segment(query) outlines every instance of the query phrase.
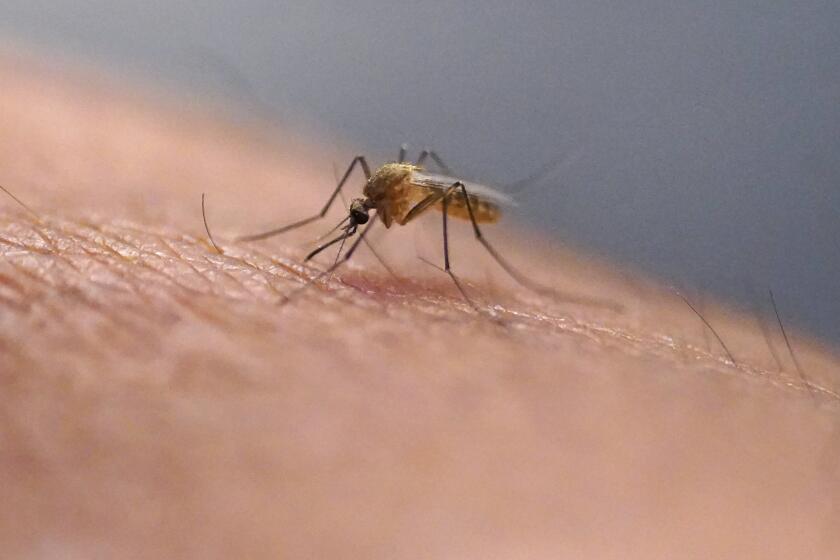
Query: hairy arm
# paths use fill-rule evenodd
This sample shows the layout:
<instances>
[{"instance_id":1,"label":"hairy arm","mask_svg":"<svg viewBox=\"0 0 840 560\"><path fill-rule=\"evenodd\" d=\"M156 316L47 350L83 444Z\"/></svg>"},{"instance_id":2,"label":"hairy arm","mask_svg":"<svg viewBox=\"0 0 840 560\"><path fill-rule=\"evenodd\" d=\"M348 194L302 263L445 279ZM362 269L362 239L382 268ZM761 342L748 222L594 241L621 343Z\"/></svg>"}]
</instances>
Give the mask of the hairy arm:
<instances>
[{"instance_id":1,"label":"hairy arm","mask_svg":"<svg viewBox=\"0 0 840 560\"><path fill-rule=\"evenodd\" d=\"M342 213L299 234L250 245L230 242L235 235L311 215L329 193L331 159L302 142L266 142L259 133L201 116L185 116L118 92L32 70L31 65L1 58L0 181L36 211L37 218L4 197L0 208L0 546L20 557L476 557L834 557L840 550L838 358L799 338L793 339L810 387L805 387L775 334L776 361L756 320L712 305L702 309L738 361L733 365L679 297L539 241L528 243L502 226L486 233L531 276L568 293L620 302L622 313L552 300L517 288L473 243L467 227L454 233L455 267L481 305L494 305L503 325L474 314L443 275L417 261L411 232L391 230L372 240L401 278L390 277L365 250L334 278L280 303L318 270L302 265L303 243L332 227ZM208 192L208 217L225 254L216 253L202 234L200 193ZM440 235L432 224L427 250L434 251Z\"/></svg>"}]
</instances>

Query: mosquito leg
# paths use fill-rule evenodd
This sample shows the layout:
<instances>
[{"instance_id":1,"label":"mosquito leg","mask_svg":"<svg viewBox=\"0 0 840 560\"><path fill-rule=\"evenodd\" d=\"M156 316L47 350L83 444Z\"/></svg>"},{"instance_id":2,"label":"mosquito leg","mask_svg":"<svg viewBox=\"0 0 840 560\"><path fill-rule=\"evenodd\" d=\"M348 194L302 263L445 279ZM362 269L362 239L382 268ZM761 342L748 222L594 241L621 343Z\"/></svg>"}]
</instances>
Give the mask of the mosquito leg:
<instances>
[{"instance_id":1,"label":"mosquito leg","mask_svg":"<svg viewBox=\"0 0 840 560\"><path fill-rule=\"evenodd\" d=\"M400 278L394 271L385 261L369 240L365 237L364 243L380 264L394 279L399 280Z\"/></svg>"},{"instance_id":2,"label":"mosquito leg","mask_svg":"<svg viewBox=\"0 0 840 560\"><path fill-rule=\"evenodd\" d=\"M475 238L483 245L488 252L507 273L519 283L535 291L540 292L548 289L534 282L520 273L509 264L489 243L484 237L483 234L476 221L470 198L465 186L462 182L458 181L448 190L446 196L449 197L458 189L462 191L474 233Z\"/></svg>"},{"instance_id":3,"label":"mosquito leg","mask_svg":"<svg viewBox=\"0 0 840 560\"><path fill-rule=\"evenodd\" d=\"M342 189L357 164L361 166L366 178L370 179L371 173L369 167L364 156L357 156L353 160L333 192L320 212L312 216L278 228L256 234L237 237L234 241L253 241L265 239L300 227L315 221L324 217Z\"/></svg>"},{"instance_id":4,"label":"mosquito leg","mask_svg":"<svg viewBox=\"0 0 840 560\"><path fill-rule=\"evenodd\" d=\"M398 163L404 163L406 158L408 146L408 145L404 143L400 146L398 158Z\"/></svg>"},{"instance_id":5,"label":"mosquito leg","mask_svg":"<svg viewBox=\"0 0 840 560\"><path fill-rule=\"evenodd\" d=\"M467 294L459 280L451 270L449 251L448 228L448 206L449 190L442 198L443 232L444 260L444 271L448 274L455 284L462 296L466 301L477 313L482 313L477 306Z\"/></svg>"},{"instance_id":6,"label":"mosquito leg","mask_svg":"<svg viewBox=\"0 0 840 560\"><path fill-rule=\"evenodd\" d=\"M434 161L443 172L447 174L451 174L451 170L442 160L434 150L424 149L420 154L417 161L415 165L418 166L422 166L426 159L429 157Z\"/></svg>"},{"instance_id":7,"label":"mosquito leg","mask_svg":"<svg viewBox=\"0 0 840 560\"><path fill-rule=\"evenodd\" d=\"M424 212L433 205L441 201L445 196L445 194L441 192L436 192L429 195L414 205L406 214L404 218L404 223L408 223Z\"/></svg>"},{"instance_id":8,"label":"mosquito leg","mask_svg":"<svg viewBox=\"0 0 840 560\"><path fill-rule=\"evenodd\" d=\"M460 181L456 181L444 194L444 200L450 197L459 189L463 195L473 229L475 237L500 266L515 280L525 287L537 293L578 304L591 305L608 308L617 312L623 309L620 305L599 299L582 297L566 294L539 284L520 273L498 253L494 247L487 241L477 223L469 194L464 184Z\"/></svg>"}]
</instances>

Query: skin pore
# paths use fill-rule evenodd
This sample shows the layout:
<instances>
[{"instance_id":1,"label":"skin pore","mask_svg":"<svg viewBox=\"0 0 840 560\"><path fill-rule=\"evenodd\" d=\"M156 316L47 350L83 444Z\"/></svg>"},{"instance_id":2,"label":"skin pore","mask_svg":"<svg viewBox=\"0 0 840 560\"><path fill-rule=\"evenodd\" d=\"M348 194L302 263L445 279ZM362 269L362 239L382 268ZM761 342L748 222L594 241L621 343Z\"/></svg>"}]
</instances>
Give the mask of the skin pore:
<instances>
[{"instance_id":1,"label":"skin pore","mask_svg":"<svg viewBox=\"0 0 840 560\"><path fill-rule=\"evenodd\" d=\"M508 279L473 239L468 224L451 223L453 268L478 305L493 306L504 325L474 313L445 274L417 260L417 253L440 266L440 218L436 213L415 228L380 229L370 240L400 278L389 275L364 247L335 275L282 305L285 296L332 262L329 252L303 265L313 241L347 214L340 204L318 224L260 243L235 243L233 237L313 214L331 191L333 155L302 140L182 111L88 78L83 82L18 58L0 57L0 182L36 212L36 218L4 194L0 200L0 504L0 548L15 557L110 557L645 558L688 557L833 558L840 554L840 360L785 325L810 387L805 387L774 323L705 302L701 311L736 358L733 365L696 315L671 291L517 230L509 221L484 230L488 238L528 276L564 292L619 302L623 311L566 303L527 291ZM206 192L207 218L224 255L216 252L204 235L199 201Z\"/></svg>"}]
</instances>

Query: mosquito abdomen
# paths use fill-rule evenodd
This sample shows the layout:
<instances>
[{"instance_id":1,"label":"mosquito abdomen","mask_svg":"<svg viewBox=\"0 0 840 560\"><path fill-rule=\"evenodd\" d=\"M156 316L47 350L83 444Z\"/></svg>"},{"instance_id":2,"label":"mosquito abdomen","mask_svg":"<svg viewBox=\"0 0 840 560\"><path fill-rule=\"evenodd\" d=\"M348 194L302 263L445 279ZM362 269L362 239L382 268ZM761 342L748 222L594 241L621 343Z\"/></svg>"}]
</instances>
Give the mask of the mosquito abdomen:
<instances>
[{"instance_id":1,"label":"mosquito abdomen","mask_svg":"<svg viewBox=\"0 0 840 560\"><path fill-rule=\"evenodd\" d=\"M501 211L498 205L471 195L469 199L474 215L475 221L479 223L495 223L501 218ZM449 216L469 221L470 217L469 210L463 195L455 195L450 198L447 204ZM443 211L443 203L438 203L434 206L438 211Z\"/></svg>"}]
</instances>

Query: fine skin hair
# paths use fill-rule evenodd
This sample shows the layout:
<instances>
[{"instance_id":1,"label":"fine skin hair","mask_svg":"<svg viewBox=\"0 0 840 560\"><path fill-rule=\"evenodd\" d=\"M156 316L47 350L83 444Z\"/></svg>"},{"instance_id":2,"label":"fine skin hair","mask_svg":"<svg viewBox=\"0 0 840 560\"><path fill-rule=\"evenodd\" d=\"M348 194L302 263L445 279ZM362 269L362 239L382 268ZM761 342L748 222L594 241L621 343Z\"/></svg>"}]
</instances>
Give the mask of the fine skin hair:
<instances>
[{"instance_id":1,"label":"fine skin hair","mask_svg":"<svg viewBox=\"0 0 840 560\"><path fill-rule=\"evenodd\" d=\"M304 263L321 235L350 212L338 203L320 227L311 225L257 243L235 241L239 235L300 220L319 210L335 185L329 163L352 159L301 139L290 130L278 139L214 115L184 114L176 102L158 103L87 77L78 80L27 59L0 57L0 186L0 305L0 551L12 558L439 558L835 558L840 556L840 376L838 355L800 334L785 313L784 294L774 293L780 328L706 299L696 314L668 288L571 251L502 219L487 234L527 277L565 293L619 302L621 311L561 301L525 288L505 275L472 235L470 223L451 221L450 242L460 281L478 306L491 307L502 323L474 312L447 276L417 260L412 240L428 236L429 262L441 263L441 215L420 216L416 224L372 233L370 243L396 274L388 273L364 244L346 265L287 303L288 294L309 283L336 259L328 250ZM775 341L787 339L792 358L776 361L761 328ZM206 193L206 223L201 220L200 193ZM360 180L347 193L350 200L364 189Z\"/></svg>"}]
</instances>

